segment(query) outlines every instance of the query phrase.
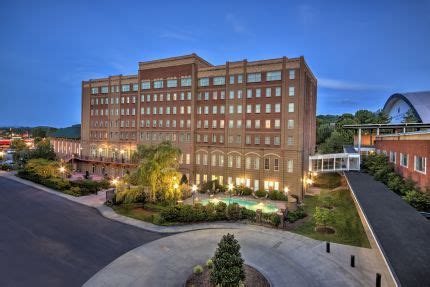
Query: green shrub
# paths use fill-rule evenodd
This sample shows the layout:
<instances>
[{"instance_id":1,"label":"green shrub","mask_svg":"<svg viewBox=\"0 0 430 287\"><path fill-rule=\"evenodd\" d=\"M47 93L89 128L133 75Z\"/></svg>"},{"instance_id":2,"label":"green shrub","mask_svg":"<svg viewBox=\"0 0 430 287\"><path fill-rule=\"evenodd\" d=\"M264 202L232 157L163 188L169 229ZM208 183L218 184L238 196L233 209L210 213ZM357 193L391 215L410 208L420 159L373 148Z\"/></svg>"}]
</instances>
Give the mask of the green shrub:
<instances>
[{"instance_id":1,"label":"green shrub","mask_svg":"<svg viewBox=\"0 0 430 287\"><path fill-rule=\"evenodd\" d=\"M213 260L212 259L208 259L206 263L206 267L210 269L213 268Z\"/></svg>"},{"instance_id":2,"label":"green shrub","mask_svg":"<svg viewBox=\"0 0 430 287\"><path fill-rule=\"evenodd\" d=\"M123 204L140 203L145 203L147 200L147 196L142 187L132 187L129 189L125 189L121 191L117 191L115 194L115 200L116 204L120 204L125 203Z\"/></svg>"},{"instance_id":3,"label":"green shrub","mask_svg":"<svg viewBox=\"0 0 430 287\"><path fill-rule=\"evenodd\" d=\"M72 181L70 182L72 186L77 186L78 188L79 186L82 191L82 195L92 194L97 192L98 191L109 188L110 184L109 181L105 180L99 181L100 182L87 179L83 179L83 180Z\"/></svg>"},{"instance_id":4,"label":"green shrub","mask_svg":"<svg viewBox=\"0 0 430 287\"><path fill-rule=\"evenodd\" d=\"M273 213L272 212L270 219L272 225L276 227L278 227L281 222L281 220L279 216L277 215L279 214Z\"/></svg>"},{"instance_id":5,"label":"green shrub","mask_svg":"<svg viewBox=\"0 0 430 287\"><path fill-rule=\"evenodd\" d=\"M406 192L405 196L403 196L403 199L416 209L419 211L430 212L430 197L427 195L419 191L415 190L413 190Z\"/></svg>"},{"instance_id":6,"label":"green shrub","mask_svg":"<svg viewBox=\"0 0 430 287\"><path fill-rule=\"evenodd\" d=\"M264 190L257 190L255 193L256 196L260 198L262 198L266 196L267 192Z\"/></svg>"},{"instance_id":7,"label":"green shrub","mask_svg":"<svg viewBox=\"0 0 430 287\"><path fill-rule=\"evenodd\" d=\"M239 185L234 188L234 194L238 195L247 196L252 194L252 189L243 185Z\"/></svg>"},{"instance_id":8,"label":"green shrub","mask_svg":"<svg viewBox=\"0 0 430 287\"><path fill-rule=\"evenodd\" d=\"M270 190L268 193L268 198L272 200L287 201L288 201L288 198L284 193L277 190Z\"/></svg>"},{"instance_id":9,"label":"green shrub","mask_svg":"<svg viewBox=\"0 0 430 287\"><path fill-rule=\"evenodd\" d=\"M203 270L203 267L200 265L196 265L193 269L193 273L197 275L198 275L202 274Z\"/></svg>"},{"instance_id":10,"label":"green shrub","mask_svg":"<svg viewBox=\"0 0 430 287\"><path fill-rule=\"evenodd\" d=\"M306 217L306 213L304 211L300 206L296 211L290 212L289 211L287 216L288 222L293 223L298 220L303 218Z\"/></svg>"},{"instance_id":11,"label":"green shrub","mask_svg":"<svg viewBox=\"0 0 430 287\"><path fill-rule=\"evenodd\" d=\"M226 216L227 204L221 201L220 203L219 201L215 208L216 214L217 221L218 220L222 220L226 218Z\"/></svg>"},{"instance_id":12,"label":"green shrub","mask_svg":"<svg viewBox=\"0 0 430 287\"><path fill-rule=\"evenodd\" d=\"M252 210L244 208L242 208L241 213L241 215L242 219L246 219L251 221L255 221L256 217L256 212Z\"/></svg>"},{"instance_id":13,"label":"green shrub","mask_svg":"<svg viewBox=\"0 0 430 287\"><path fill-rule=\"evenodd\" d=\"M241 256L240 250L240 246L238 242L231 233L223 236L219 243L213 259L214 266L210 276L210 280L212 284L216 285L225 286L237 286L242 281L244 281L245 277L244 267L243 265L244 261Z\"/></svg>"},{"instance_id":14,"label":"green shrub","mask_svg":"<svg viewBox=\"0 0 430 287\"><path fill-rule=\"evenodd\" d=\"M71 187L68 193L69 194L73 195L74 196L81 196L81 190L80 188L76 186L77 187Z\"/></svg>"},{"instance_id":15,"label":"green shrub","mask_svg":"<svg viewBox=\"0 0 430 287\"><path fill-rule=\"evenodd\" d=\"M404 194L404 182L402 177L394 172L388 174L387 181L387 187L396 193L401 195Z\"/></svg>"},{"instance_id":16,"label":"green shrub","mask_svg":"<svg viewBox=\"0 0 430 287\"><path fill-rule=\"evenodd\" d=\"M240 206L236 203L231 203L233 204L228 205L227 212L227 216L229 220L239 220L241 217L241 210Z\"/></svg>"},{"instance_id":17,"label":"green shrub","mask_svg":"<svg viewBox=\"0 0 430 287\"><path fill-rule=\"evenodd\" d=\"M317 226L325 226L330 223L331 223L333 219L333 215L331 211L330 210L326 208L317 207L315 208L314 219Z\"/></svg>"}]
</instances>

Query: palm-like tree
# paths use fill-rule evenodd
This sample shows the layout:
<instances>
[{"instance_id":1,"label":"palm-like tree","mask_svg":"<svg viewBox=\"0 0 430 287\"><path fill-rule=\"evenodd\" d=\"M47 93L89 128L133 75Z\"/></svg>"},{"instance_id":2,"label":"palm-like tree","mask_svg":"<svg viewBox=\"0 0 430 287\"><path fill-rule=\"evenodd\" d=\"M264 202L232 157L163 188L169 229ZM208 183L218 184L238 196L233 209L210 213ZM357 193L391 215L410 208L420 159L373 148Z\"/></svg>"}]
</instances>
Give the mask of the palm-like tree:
<instances>
[{"instance_id":1,"label":"palm-like tree","mask_svg":"<svg viewBox=\"0 0 430 287\"><path fill-rule=\"evenodd\" d=\"M174 187L175 182L174 178L179 179L179 175L177 171L179 164L178 160L181 153L180 149L172 146L171 142L163 142L157 146L151 145L139 145L136 152L133 155L133 160L136 160L140 164L137 171L138 175L138 183L142 185L150 187L150 200L155 202L157 191L162 191L165 199L170 200L176 197Z\"/></svg>"}]
</instances>

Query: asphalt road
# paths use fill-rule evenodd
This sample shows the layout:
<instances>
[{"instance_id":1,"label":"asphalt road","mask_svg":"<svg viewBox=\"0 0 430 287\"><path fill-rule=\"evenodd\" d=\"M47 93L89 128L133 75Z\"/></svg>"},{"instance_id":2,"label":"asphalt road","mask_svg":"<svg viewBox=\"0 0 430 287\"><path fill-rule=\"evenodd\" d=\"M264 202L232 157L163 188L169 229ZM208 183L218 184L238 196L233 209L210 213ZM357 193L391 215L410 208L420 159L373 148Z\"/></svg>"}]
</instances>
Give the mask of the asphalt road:
<instances>
[{"instance_id":1,"label":"asphalt road","mask_svg":"<svg viewBox=\"0 0 430 287\"><path fill-rule=\"evenodd\" d=\"M98 271L124 253L142 244L161 238L163 235L143 230L104 218L94 208L86 207L17 182L0 177L0 286L81 286Z\"/></svg>"}]
</instances>

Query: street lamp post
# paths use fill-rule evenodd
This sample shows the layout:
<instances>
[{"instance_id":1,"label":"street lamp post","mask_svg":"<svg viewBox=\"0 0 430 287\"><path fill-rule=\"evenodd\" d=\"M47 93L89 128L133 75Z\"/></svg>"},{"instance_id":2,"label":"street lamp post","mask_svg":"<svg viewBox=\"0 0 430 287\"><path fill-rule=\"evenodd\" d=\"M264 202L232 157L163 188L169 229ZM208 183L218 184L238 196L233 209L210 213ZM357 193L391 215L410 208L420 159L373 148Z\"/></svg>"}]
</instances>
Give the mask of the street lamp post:
<instances>
[{"instance_id":1,"label":"street lamp post","mask_svg":"<svg viewBox=\"0 0 430 287\"><path fill-rule=\"evenodd\" d=\"M192 201L194 206L194 200L196 190L197 192L197 187L198 186L194 185L192 187Z\"/></svg>"},{"instance_id":2,"label":"street lamp post","mask_svg":"<svg viewBox=\"0 0 430 287\"><path fill-rule=\"evenodd\" d=\"M62 165L59 169L59 170L61 174L62 182L64 179L65 167L63 166Z\"/></svg>"},{"instance_id":3,"label":"street lamp post","mask_svg":"<svg viewBox=\"0 0 430 287\"><path fill-rule=\"evenodd\" d=\"M233 184L231 183L228 184L229 198L229 204L230 206L231 196L232 196Z\"/></svg>"}]
</instances>

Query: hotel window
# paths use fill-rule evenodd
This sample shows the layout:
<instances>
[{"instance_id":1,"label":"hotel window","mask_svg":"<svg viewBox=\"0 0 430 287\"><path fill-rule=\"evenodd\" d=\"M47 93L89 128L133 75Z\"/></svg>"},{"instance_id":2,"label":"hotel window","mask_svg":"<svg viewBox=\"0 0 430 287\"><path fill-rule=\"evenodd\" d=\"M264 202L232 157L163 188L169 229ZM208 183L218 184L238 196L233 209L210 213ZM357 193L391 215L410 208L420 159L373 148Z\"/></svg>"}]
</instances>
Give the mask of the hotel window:
<instances>
[{"instance_id":1,"label":"hotel window","mask_svg":"<svg viewBox=\"0 0 430 287\"><path fill-rule=\"evenodd\" d=\"M163 80L155 80L154 83L154 88L156 89L163 88Z\"/></svg>"},{"instance_id":2,"label":"hotel window","mask_svg":"<svg viewBox=\"0 0 430 287\"><path fill-rule=\"evenodd\" d=\"M230 154L228 157L228 167L232 167L233 165L233 158Z\"/></svg>"},{"instance_id":3,"label":"hotel window","mask_svg":"<svg viewBox=\"0 0 430 287\"><path fill-rule=\"evenodd\" d=\"M288 160L287 163L287 172L292 173L293 171L293 160Z\"/></svg>"},{"instance_id":4,"label":"hotel window","mask_svg":"<svg viewBox=\"0 0 430 287\"><path fill-rule=\"evenodd\" d=\"M234 99L234 91L229 91L229 99Z\"/></svg>"},{"instance_id":5,"label":"hotel window","mask_svg":"<svg viewBox=\"0 0 430 287\"><path fill-rule=\"evenodd\" d=\"M259 170L260 161L258 157L255 157L254 162L254 168L255 170Z\"/></svg>"},{"instance_id":6,"label":"hotel window","mask_svg":"<svg viewBox=\"0 0 430 287\"><path fill-rule=\"evenodd\" d=\"M181 85L182 87L191 86L191 77L187 77L189 78L182 78L181 81Z\"/></svg>"},{"instance_id":7,"label":"hotel window","mask_svg":"<svg viewBox=\"0 0 430 287\"><path fill-rule=\"evenodd\" d=\"M294 80L295 78L295 70L289 70L289 78L290 80Z\"/></svg>"},{"instance_id":8,"label":"hotel window","mask_svg":"<svg viewBox=\"0 0 430 287\"><path fill-rule=\"evenodd\" d=\"M267 113L271 113L271 104L266 104L265 108L265 112Z\"/></svg>"},{"instance_id":9,"label":"hotel window","mask_svg":"<svg viewBox=\"0 0 430 287\"><path fill-rule=\"evenodd\" d=\"M187 92L187 100L191 100L192 99L192 95L191 92Z\"/></svg>"},{"instance_id":10,"label":"hotel window","mask_svg":"<svg viewBox=\"0 0 430 287\"><path fill-rule=\"evenodd\" d=\"M271 88L266 88L266 97L271 97Z\"/></svg>"},{"instance_id":11,"label":"hotel window","mask_svg":"<svg viewBox=\"0 0 430 287\"><path fill-rule=\"evenodd\" d=\"M222 167L223 165L224 167L224 155L219 155L219 158L218 165Z\"/></svg>"},{"instance_id":12,"label":"hotel window","mask_svg":"<svg viewBox=\"0 0 430 287\"><path fill-rule=\"evenodd\" d=\"M419 156L415 156L414 158L415 164L414 163L415 171L417 171L425 174L426 172L426 158L424 157Z\"/></svg>"},{"instance_id":13,"label":"hotel window","mask_svg":"<svg viewBox=\"0 0 430 287\"><path fill-rule=\"evenodd\" d=\"M247 89L247 98L252 98L252 89Z\"/></svg>"},{"instance_id":14,"label":"hotel window","mask_svg":"<svg viewBox=\"0 0 430 287\"><path fill-rule=\"evenodd\" d=\"M289 96L295 96L295 87L289 87Z\"/></svg>"},{"instance_id":15,"label":"hotel window","mask_svg":"<svg viewBox=\"0 0 430 287\"><path fill-rule=\"evenodd\" d=\"M237 97L238 99L242 99L242 90L237 90Z\"/></svg>"},{"instance_id":16,"label":"hotel window","mask_svg":"<svg viewBox=\"0 0 430 287\"><path fill-rule=\"evenodd\" d=\"M245 167L246 169L250 169L251 167L251 158L250 157L246 157L245 163Z\"/></svg>"},{"instance_id":17,"label":"hotel window","mask_svg":"<svg viewBox=\"0 0 430 287\"><path fill-rule=\"evenodd\" d=\"M185 100L185 96L184 92L181 92L180 95L180 100L183 100L181 101Z\"/></svg>"},{"instance_id":18,"label":"hotel window","mask_svg":"<svg viewBox=\"0 0 430 287\"><path fill-rule=\"evenodd\" d=\"M133 91L138 91L138 84L133 84L132 87Z\"/></svg>"},{"instance_id":19,"label":"hotel window","mask_svg":"<svg viewBox=\"0 0 430 287\"><path fill-rule=\"evenodd\" d=\"M167 93L166 96L166 101L170 101L171 97L170 99L170 93Z\"/></svg>"},{"instance_id":20,"label":"hotel window","mask_svg":"<svg viewBox=\"0 0 430 287\"><path fill-rule=\"evenodd\" d=\"M212 114L215 114L213 115L217 114L217 106L213 106L212 109Z\"/></svg>"},{"instance_id":21,"label":"hotel window","mask_svg":"<svg viewBox=\"0 0 430 287\"><path fill-rule=\"evenodd\" d=\"M147 102L150 102L151 100L150 94L147 94Z\"/></svg>"},{"instance_id":22,"label":"hotel window","mask_svg":"<svg viewBox=\"0 0 430 287\"><path fill-rule=\"evenodd\" d=\"M209 92L205 92L204 95L204 100L208 101L209 99Z\"/></svg>"},{"instance_id":23,"label":"hotel window","mask_svg":"<svg viewBox=\"0 0 430 287\"><path fill-rule=\"evenodd\" d=\"M249 73L247 76L247 82L251 83L256 82L261 82L261 73Z\"/></svg>"},{"instance_id":24,"label":"hotel window","mask_svg":"<svg viewBox=\"0 0 430 287\"><path fill-rule=\"evenodd\" d=\"M185 107L184 106L180 106L180 114L184 114L185 112Z\"/></svg>"},{"instance_id":25,"label":"hotel window","mask_svg":"<svg viewBox=\"0 0 430 287\"><path fill-rule=\"evenodd\" d=\"M242 83L243 81L243 76L244 75L240 74L238 75L237 76L237 83Z\"/></svg>"},{"instance_id":26,"label":"hotel window","mask_svg":"<svg viewBox=\"0 0 430 287\"><path fill-rule=\"evenodd\" d=\"M221 91L220 94L220 99L223 99L221 100L225 99L225 91Z\"/></svg>"},{"instance_id":27,"label":"hotel window","mask_svg":"<svg viewBox=\"0 0 430 287\"><path fill-rule=\"evenodd\" d=\"M234 142L234 138L231 134L228 138L228 143L233 143Z\"/></svg>"},{"instance_id":28,"label":"hotel window","mask_svg":"<svg viewBox=\"0 0 430 287\"><path fill-rule=\"evenodd\" d=\"M255 128L258 129L261 127L260 122L262 121L258 120L255 120Z\"/></svg>"},{"instance_id":29,"label":"hotel window","mask_svg":"<svg viewBox=\"0 0 430 287\"><path fill-rule=\"evenodd\" d=\"M256 135L254 139L254 143L257 145L261 144L260 143L260 136Z\"/></svg>"},{"instance_id":30,"label":"hotel window","mask_svg":"<svg viewBox=\"0 0 430 287\"><path fill-rule=\"evenodd\" d=\"M197 128L201 128L201 120L198 120L197 123Z\"/></svg>"},{"instance_id":31,"label":"hotel window","mask_svg":"<svg viewBox=\"0 0 430 287\"><path fill-rule=\"evenodd\" d=\"M141 84L141 89L144 90L150 89L150 81L142 81Z\"/></svg>"},{"instance_id":32,"label":"hotel window","mask_svg":"<svg viewBox=\"0 0 430 287\"><path fill-rule=\"evenodd\" d=\"M230 114L234 114L234 105L230 105L229 108L229 112Z\"/></svg>"},{"instance_id":33,"label":"hotel window","mask_svg":"<svg viewBox=\"0 0 430 287\"><path fill-rule=\"evenodd\" d=\"M208 120L204 120L204 128L207 129L208 129Z\"/></svg>"},{"instance_id":34,"label":"hotel window","mask_svg":"<svg viewBox=\"0 0 430 287\"><path fill-rule=\"evenodd\" d=\"M207 154L203 154L203 160L202 158L203 165L207 165L208 163L208 155Z\"/></svg>"},{"instance_id":35,"label":"hotel window","mask_svg":"<svg viewBox=\"0 0 430 287\"><path fill-rule=\"evenodd\" d=\"M186 164L190 164L190 154L186 154Z\"/></svg>"},{"instance_id":36,"label":"hotel window","mask_svg":"<svg viewBox=\"0 0 430 287\"><path fill-rule=\"evenodd\" d=\"M204 113L206 116L209 112L209 106L204 106Z\"/></svg>"},{"instance_id":37,"label":"hotel window","mask_svg":"<svg viewBox=\"0 0 430 287\"><path fill-rule=\"evenodd\" d=\"M173 93L173 101L176 101L177 99L177 94L175 93Z\"/></svg>"},{"instance_id":38,"label":"hotel window","mask_svg":"<svg viewBox=\"0 0 430 287\"><path fill-rule=\"evenodd\" d=\"M168 79L167 82L167 87L177 87L177 80L175 79Z\"/></svg>"},{"instance_id":39,"label":"hotel window","mask_svg":"<svg viewBox=\"0 0 430 287\"><path fill-rule=\"evenodd\" d=\"M209 84L209 78L200 78L199 81L199 86L208 86Z\"/></svg>"},{"instance_id":40,"label":"hotel window","mask_svg":"<svg viewBox=\"0 0 430 287\"><path fill-rule=\"evenodd\" d=\"M225 114L225 106L223 105L221 106L220 107L220 114Z\"/></svg>"},{"instance_id":41,"label":"hotel window","mask_svg":"<svg viewBox=\"0 0 430 287\"><path fill-rule=\"evenodd\" d=\"M271 142L270 137L271 136L265 136L265 143L266 145L270 145Z\"/></svg>"},{"instance_id":42,"label":"hotel window","mask_svg":"<svg viewBox=\"0 0 430 287\"><path fill-rule=\"evenodd\" d=\"M237 156L236 159L236 168L241 168L241 156Z\"/></svg>"},{"instance_id":43,"label":"hotel window","mask_svg":"<svg viewBox=\"0 0 430 287\"><path fill-rule=\"evenodd\" d=\"M247 107L247 111L245 112L249 113L252 113L252 105L248 104Z\"/></svg>"},{"instance_id":44,"label":"hotel window","mask_svg":"<svg viewBox=\"0 0 430 287\"><path fill-rule=\"evenodd\" d=\"M276 97L280 97L281 95L281 88L280 87L276 87L275 90L275 95Z\"/></svg>"},{"instance_id":45,"label":"hotel window","mask_svg":"<svg viewBox=\"0 0 430 287\"><path fill-rule=\"evenodd\" d=\"M220 120L220 128L223 129L224 127L225 120L224 122L224 120Z\"/></svg>"},{"instance_id":46,"label":"hotel window","mask_svg":"<svg viewBox=\"0 0 430 287\"><path fill-rule=\"evenodd\" d=\"M288 127L287 125L288 129L293 129L294 127L294 120L290 119L288 121Z\"/></svg>"},{"instance_id":47,"label":"hotel window","mask_svg":"<svg viewBox=\"0 0 430 287\"><path fill-rule=\"evenodd\" d=\"M246 135L245 139L245 143L247 144L251 144L251 139L250 135Z\"/></svg>"},{"instance_id":48,"label":"hotel window","mask_svg":"<svg viewBox=\"0 0 430 287\"><path fill-rule=\"evenodd\" d=\"M213 85L224 85L225 83L225 77L219 76L221 77L214 77L213 80Z\"/></svg>"},{"instance_id":49,"label":"hotel window","mask_svg":"<svg viewBox=\"0 0 430 287\"><path fill-rule=\"evenodd\" d=\"M251 120L246 120L246 128L251 128L252 123Z\"/></svg>"},{"instance_id":50,"label":"hotel window","mask_svg":"<svg viewBox=\"0 0 430 287\"><path fill-rule=\"evenodd\" d=\"M242 120L237 120L237 128L241 128L242 126Z\"/></svg>"},{"instance_id":51,"label":"hotel window","mask_svg":"<svg viewBox=\"0 0 430 287\"><path fill-rule=\"evenodd\" d=\"M211 166L216 166L216 155L214 154L212 154L211 159Z\"/></svg>"},{"instance_id":52,"label":"hotel window","mask_svg":"<svg viewBox=\"0 0 430 287\"><path fill-rule=\"evenodd\" d=\"M275 119L274 121L274 125L275 129L280 129L280 120L279 119Z\"/></svg>"},{"instance_id":53,"label":"hotel window","mask_svg":"<svg viewBox=\"0 0 430 287\"><path fill-rule=\"evenodd\" d=\"M294 107L295 107L294 103L289 103L288 106L288 112L292 113L293 111L294 113Z\"/></svg>"},{"instance_id":54,"label":"hotel window","mask_svg":"<svg viewBox=\"0 0 430 287\"><path fill-rule=\"evenodd\" d=\"M187 106L187 114L191 114L191 106Z\"/></svg>"},{"instance_id":55,"label":"hotel window","mask_svg":"<svg viewBox=\"0 0 430 287\"><path fill-rule=\"evenodd\" d=\"M242 105L238 105L237 108L237 113L240 114L242 113Z\"/></svg>"},{"instance_id":56,"label":"hotel window","mask_svg":"<svg viewBox=\"0 0 430 287\"><path fill-rule=\"evenodd\" d=\"M270 129L271 124L271 120L265 120L265 128Z\"/></svg>"},{"instance_id":57,"label":"hotel window","mask_svg":"<svg viewBox=\"0 0 430 287\"><path fill-rule=\"evenodd\" d=\"M261 105L260 104L256 104L255 107L255 113L259 114L261 110Z\"/></svg>"},{"instance_id":58,"label":"hotel window","mask_svg":"<svg viewBox=\"0 0 430 287\"><path fill-rule=\"evenodd\" d=\"M166 120L166 127L168 127L169 129L170 125L170 120Z\"/></svg>"},{"instance_id":59,"label":"hotel window","mask_svg":"<svg viewBox=\"0 0 430 287\"><path fill-rule=\"evenodd\" d=\"M231 75L229 78L229 82L230 84L234 84L235 83L235 79L234 75Z\"/></svg>"},{"instance_id":60,"label":"hotel window","mask_svg":"<svg viewBox=\"0 0 430 287\"><path fill-rule=\"evenodd\" d=\"M407 168L408 166L408 155L406 154L400 153L400 165Z\"/></svg>"},{"instance_id":61,"label":"hotel window","mask_svg":"<svg viewBox=\"0 0 430 287\"><path fill-rule=\"evenodd\" d=\"M266 81L270 81L281 80L281 71L273 71L271 72L267 72L266 75Z\"/></svg>"},{"instance_id":62,"label":"hotel window","mask_svg":"<svg viewBox=\"0 0 430 287\"><path fill-rule=\"evenodd\" d=\"M287 141L287 145L293 145L294 144L293 139L293 137L292 136L288 136Z\"/></svg>"},{"instance_id":63,"label":"hotel window","mask_svg":"<svg viewBox=\"0 0 430 287\"><path fill-rule=\"evenodd\" d=\"M196 164L199 165L200 165L200 155L198 152L196 155Z\"/></svg>"},{"instance_id":64,"label":"hotel window","mask_svg":"<svg viewBox=\"0 0 430 287\"><path fill-rule=\"evenodd\" d=\"M396 152L394 152L390 151L389 156L389 161L393 163L396 163Z\"/></svg>"},{"instance_id":65,"label":"hotel window","mask_svg":"<svg viewBox=\"0 0 430 287\"><path fill-rule=\"evenodd\" d=\"M265 158L264 161L264 169L266 170L270 170L270 160L269 158Z\"/></svg>"},{"instance_id":66,"label":"hotel window","mask_svg":"<svg viewBox=\"0 0 430 287\"><path fill-rule=\"evenodd\" d=\"M229 128L234 128L234 120L229 120Z\"/></svg>"},{"instance_id":67,"label":"hotel window","mask_svg":"<svg viewBox=\"0 0 430 287\"><path fill-rule=\"evenodd\" d=\"M257 89L256 90L256 98L260 98L261 96L261 89L259 88Z\"/></svg>"},{"instance_id":68,"label":"hotel window","mask_svg":"<svg viewBox=\"0 0 430 287\"><path fill-rule=\"evenodd\" d=\"M278 136L274 136L274 145L280 145L280 137Z\"/></svg>"},{"instance_id":69,"label":"hotel window","mask_svg":"<svg viewBox=\"0 0 430 287\"><path fill-rule=\"evenodd\" d=\"M280 105L281 104L277 103L275 105L275 111L276 113L280 113Z\"/></svg>"},{"instance_id":70,"label":"hotel window","mask_svg":"<svg viewBox=\"0 0 430 287\"><path fill-rule=\"evenodd\" d=\"M216 143L217 141L217 135L216 134L212 134L212 143Z\"/></svg>"},{"instance_id":71,"label":"hotel window","mask_svg":"<svg viewBox=\"0 0 430 287\"><path fill-rule=\"evenodd\" d=\"M279 171L279 159L274 159L274 171Z\"/></svg>"},{"instance_id":72,"label":"hotel window","mask_svg":"<svg viewBox=\"0 0 430 287\"><path fill-rule=\"evenodd\" d=\"M97 87L93 87L92 89L91 87L91 94L97 94L98 92L98 88Z\"/></svg>"},{"instance_id":73,"label":"hotel window","mask_svg":"<svg viewBox=\"0 0 430 287\"><path fill-rule=\"evenodd\" d=\"M101 93L108 93L109 90L107 86L103 86L105 87L101 87Z\"/></svg>"}]
</instances>

